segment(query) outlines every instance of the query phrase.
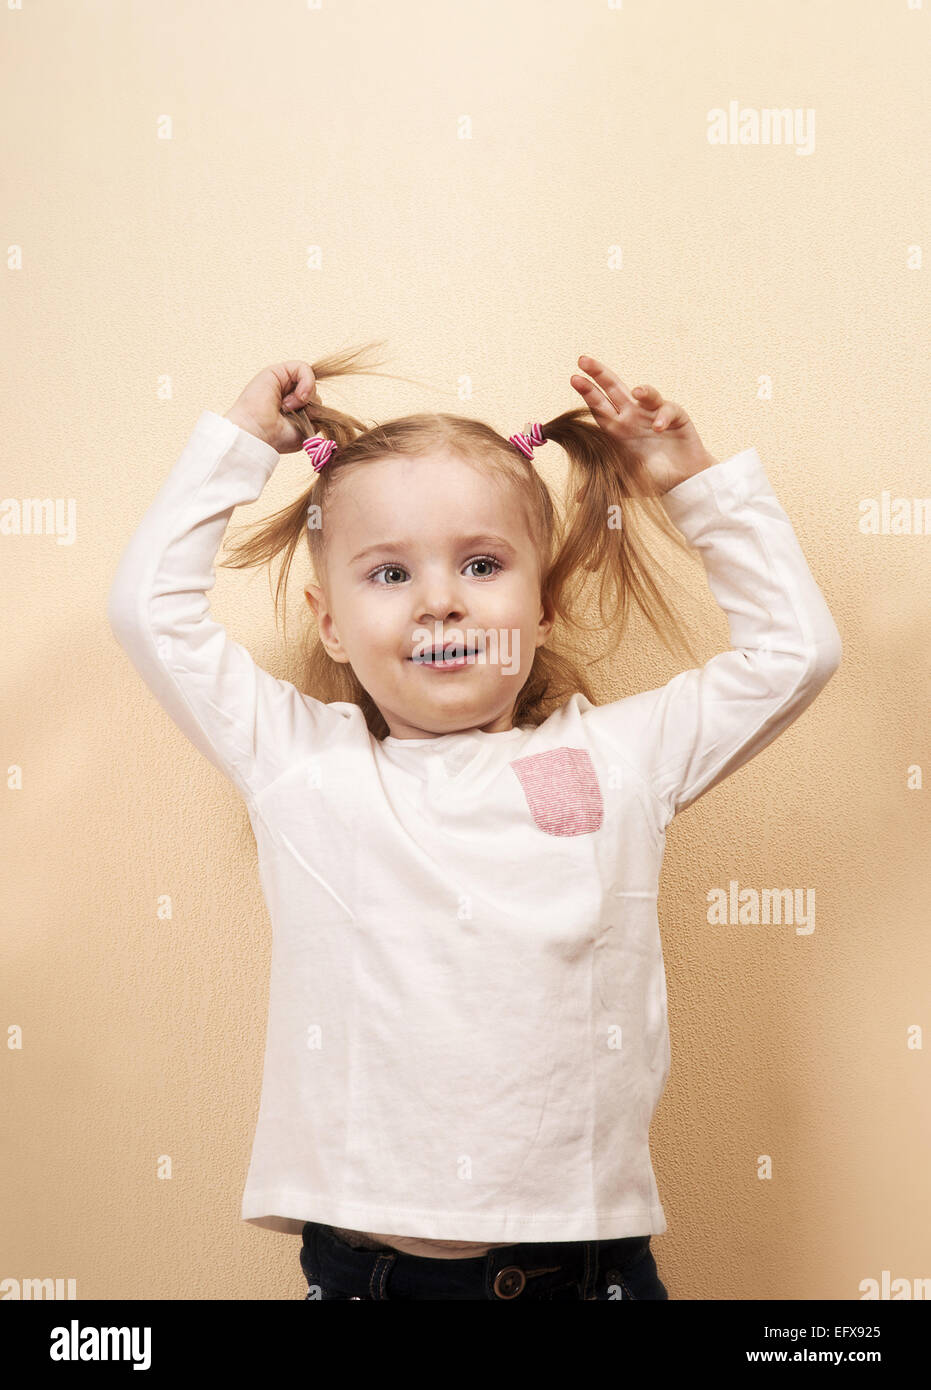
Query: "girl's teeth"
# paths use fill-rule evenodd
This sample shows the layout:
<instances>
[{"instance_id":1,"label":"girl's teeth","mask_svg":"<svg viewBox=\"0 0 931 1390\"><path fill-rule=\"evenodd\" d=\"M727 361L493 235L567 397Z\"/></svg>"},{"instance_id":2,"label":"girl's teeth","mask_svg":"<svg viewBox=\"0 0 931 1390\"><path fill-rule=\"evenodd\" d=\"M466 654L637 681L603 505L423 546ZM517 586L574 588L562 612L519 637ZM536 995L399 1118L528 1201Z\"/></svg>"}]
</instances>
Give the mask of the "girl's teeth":
<instances>
[{"instance_id":1,"label":"girl's teeth","mask_svg":"<svg viewBox=\"0 0 931 1390\"><path fill-rule=\"evenodd\" d=\"M470 656L478 653L471 648L468 652L452 657L435 656L435 655L414 658L414 660L424 664L450 664L456 661L462 660L464 656Z\"/></svg>"}]
</instances>

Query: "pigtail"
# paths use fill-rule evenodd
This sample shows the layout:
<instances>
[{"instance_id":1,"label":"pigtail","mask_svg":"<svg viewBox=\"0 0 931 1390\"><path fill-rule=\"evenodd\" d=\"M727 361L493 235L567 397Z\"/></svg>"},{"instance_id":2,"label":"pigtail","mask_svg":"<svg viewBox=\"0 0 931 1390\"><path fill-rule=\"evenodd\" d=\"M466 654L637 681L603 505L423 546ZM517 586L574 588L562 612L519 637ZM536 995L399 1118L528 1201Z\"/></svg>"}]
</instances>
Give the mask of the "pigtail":
<instances>
[{"instance_id":1,"label":"pigtail","mask_svg":"<svg viewBox=\"0 0 931 1390\"><path fill-rule=\"evenodd\" d=\"M294 555L303 539L309 544L312 558L319 561L321 552L307 526L309 507L324 489L320 485L321 475L314 472L303 454L299 458L306 463L307 486L296 500L273 514L236 532L237 539L225 543L226 558L217 563L227 568L249 568L270 562L280 555L282 560L274 596L275 615L283 618L283 637L287 638L287 612L283 600ZM335 440L339 450L345 451L354 440L370 430L362 421L323 402L315 385L315 395L307 406L288 413L298 424L306 439L319 435ZM365 354L381 344L369 343L365 347L335 352L311 363L317 385L326 379L351 374L377 375L407 381L412 379L377 370L376 365L365 360ZM330 468L327 481L334 470Z\"/></svg>"},{"instance_id":2,"label":"pigtail","mask_svg":"<svg viewBox=\"0 0 931 1390\"><path fill-rule=\"evenodd\" d=\"M675 581L650 552L644 540L645 523L655 525L694 560L694 553L666 515L657 485L648 470L623 441L611 437L592 421L587 408L576 408L544 424L543 434L563 448L570 462L563 536L547 581L555 611L562 622L584 632L597 631L614 635L606 656L614 652L625 631L632 599L669 651L696 666L699 662L683 627L653 576L658 570L670 585ZM584 589L593 574L599 576L597 595L598 622L595 629L583 623ZM609 609L608 594L614 597Z\"/></svg>"}]
</instances>

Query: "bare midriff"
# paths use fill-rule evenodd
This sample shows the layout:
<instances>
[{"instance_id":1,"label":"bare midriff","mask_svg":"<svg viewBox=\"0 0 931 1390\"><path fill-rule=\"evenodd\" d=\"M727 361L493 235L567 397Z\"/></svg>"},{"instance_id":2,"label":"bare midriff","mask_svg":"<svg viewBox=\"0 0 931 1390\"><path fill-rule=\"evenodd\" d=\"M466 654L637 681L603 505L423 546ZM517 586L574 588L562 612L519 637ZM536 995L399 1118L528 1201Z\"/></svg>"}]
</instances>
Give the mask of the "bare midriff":
<instances>
[{"instance_id":1,"label":"bare midriff","mask_svg":"<svg viewBox=\"0 0 931 1390\"><path fill-rule=\"evenodd\" d=\"M359 1248L376 1250L387 1247L400 1253L430 1258L464 1259L482 1256L492 1249L506 1247L514 1242L468 1242L440 1240L365 1232L333 1227L334 1233L349 1244Z\"/></svg>"}]
</instances>

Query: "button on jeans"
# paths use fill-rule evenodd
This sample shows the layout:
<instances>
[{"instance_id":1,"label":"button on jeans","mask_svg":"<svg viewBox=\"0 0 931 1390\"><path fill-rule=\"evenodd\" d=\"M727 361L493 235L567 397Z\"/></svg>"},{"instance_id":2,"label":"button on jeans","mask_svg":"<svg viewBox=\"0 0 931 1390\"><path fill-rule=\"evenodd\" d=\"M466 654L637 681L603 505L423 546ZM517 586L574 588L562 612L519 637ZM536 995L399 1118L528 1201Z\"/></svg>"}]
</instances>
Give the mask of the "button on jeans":
<instances>
[{"instance_id":1,"label":"button on jeans","mask_svg":"<svg viewBox=\"0 0 931 1390\"><path fill-rule=\"evenodd\" d=\"M433 1259L396 1252L368 1250L347 1245L327 1224L310 1221L303 1226L300 1263L309 1287L305 1300L435 1300L442 1299L588 1301L668 1299L668 1292L659 1278L648 1235L613 1240L516 1244L491 1250L486 1255L459 1259Z\"/></svg>"}]
</instances>

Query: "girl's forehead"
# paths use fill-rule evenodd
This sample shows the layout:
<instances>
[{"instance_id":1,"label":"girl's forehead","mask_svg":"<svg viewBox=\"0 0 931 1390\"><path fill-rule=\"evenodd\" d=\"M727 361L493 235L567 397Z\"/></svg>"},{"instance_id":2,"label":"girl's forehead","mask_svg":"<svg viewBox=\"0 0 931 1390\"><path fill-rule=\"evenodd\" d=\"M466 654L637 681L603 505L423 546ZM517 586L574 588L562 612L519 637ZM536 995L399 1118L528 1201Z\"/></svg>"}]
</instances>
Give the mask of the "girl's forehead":
<instances>
[{"instance_id":1,"label":"girl's forehead","mask_svg":"<svg viewBox=\"0 0 931 1390\"><path fill-rule=\"evenodd\" d=\"M380 468L382 460L359 468L342 480L349 486L336 486L328 507L329 541L335 556L354 562L381 548L422 548L425 542L442 549L484 539L486 546L495 541L518 552L533 541L523 499L503 471L478 472L455 457L424 455L412 457L391 456L399 468Z\"/></svg>"},{"instance_id":2,"label":"girl's forehead","mask_svg":"<svg viewBox=\"0 0 931 1390\"><path fill-rule=\"evenodd\" d=\"M436 471L442 469L456 471L468 471L491 479L504 477L504 471L491 460L469 455L448 447L439 447L415 453L388 453L368 459L363 467L353 470L354 474L365 475L371 471L399 468L412 472L421 470Z\"/></svg>"},{"instance_id":3,"label":"girl's forehead","mask_svg":"<svg viewBox=\"0 0 931 1390\"><path fill-rule=\"evenodd\" d=\"M490 501L497 508L518 507L519 491L505 470L446 451L435 451L417 455L389 455L371 460L335 479L333 502L343 499L363 508L368 505L382 509L389 507L437 506L443 503L476 505Z\"/></svg>"}]
</instances>

